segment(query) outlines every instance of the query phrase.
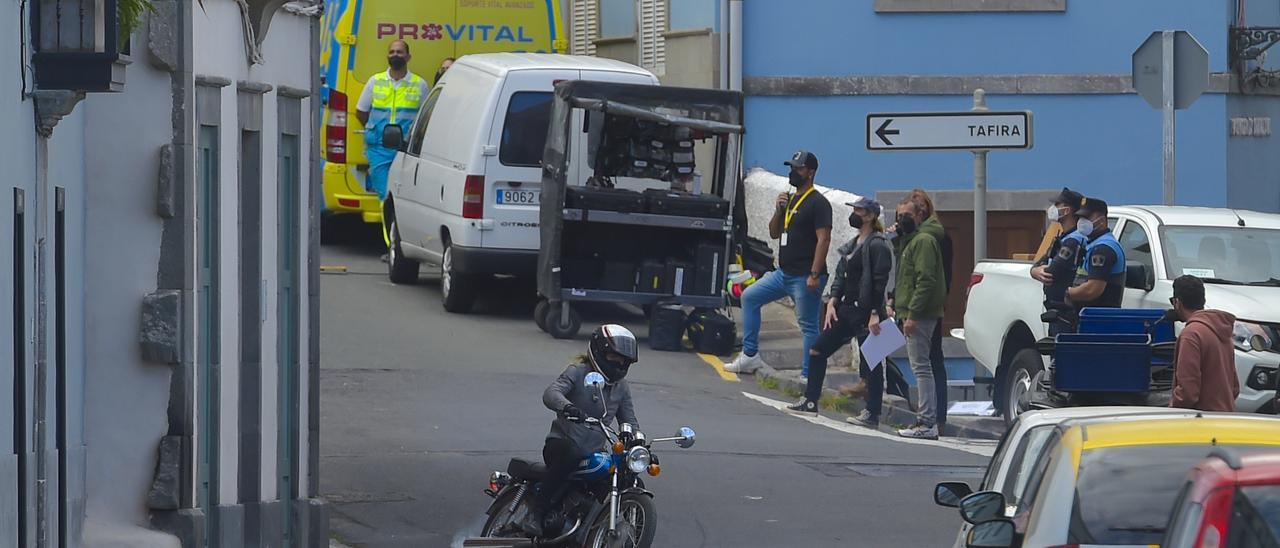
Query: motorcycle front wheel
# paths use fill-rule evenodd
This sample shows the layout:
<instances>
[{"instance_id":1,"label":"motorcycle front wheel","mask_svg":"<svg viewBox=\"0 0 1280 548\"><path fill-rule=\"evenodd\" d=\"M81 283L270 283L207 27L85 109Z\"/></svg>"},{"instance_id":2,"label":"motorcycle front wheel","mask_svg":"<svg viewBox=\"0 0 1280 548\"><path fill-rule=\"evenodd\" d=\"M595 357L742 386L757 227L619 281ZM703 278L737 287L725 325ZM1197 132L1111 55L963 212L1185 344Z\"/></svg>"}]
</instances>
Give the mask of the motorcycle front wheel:
<instances>
[{"instance_id":1,"label":"motorcycle front wheel","mask_svg":"<svg viewBox=\"0 0 1280 548\"><path fill-rule=\"evenodd\" d=\"M488 538L514 536L521 537L525 536L519 522L528 511L527 499L533 494L529 493L520 501L515 500L522 489L508 489L498 495L498 499L493 512L486 521L479 536Z\"/></svg>"},{"instance_id":2,"label":"motorcycle front wheel","mask_svg":"<svg viewBox=\"0 0 1280 548\"><path fill-rule=\"evenodd\" d=\"M616 535L609 532L610 515L608 505L594 523L585 546L592 548L650 548L656 533L656 509L651 497L641 494L625 494L620 496L618 504L618 517Z\"/></svg>"}]
</instances>

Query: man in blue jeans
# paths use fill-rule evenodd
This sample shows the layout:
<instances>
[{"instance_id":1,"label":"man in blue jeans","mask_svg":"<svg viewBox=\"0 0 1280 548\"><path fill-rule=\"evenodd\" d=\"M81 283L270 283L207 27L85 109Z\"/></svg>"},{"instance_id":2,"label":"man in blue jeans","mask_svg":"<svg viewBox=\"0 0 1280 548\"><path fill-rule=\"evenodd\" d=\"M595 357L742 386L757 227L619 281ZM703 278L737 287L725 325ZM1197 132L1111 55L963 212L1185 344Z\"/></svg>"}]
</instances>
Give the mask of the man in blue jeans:
<instances>
[{"instance_id":1,"label":"man in blue jeans","mask_svg":"<svg viewBox=\"0 0 1280 548\"><path fill-rule=\"evenodd\" d=\"M744 324L742 353L724 368L728 371L738 373L751 373L765 364L758 352L758 337L761 324L760 310L765 305L789 296L793 299L798 323L803 335L803 358L801 374L807 378L810 349L818 337L821 306L821 294L827 280L826 263L832 228L832 209L826 198L814 189L814 180L818 167L818 160L812 153L802 150L797 152L784 164L790 167L789 182L795 189L795 194L783 193L778 196L774 214L769 224L770 237L779 240L779 269L769 272L745 290L741 298Z\"/></svg>"}]
</instances>

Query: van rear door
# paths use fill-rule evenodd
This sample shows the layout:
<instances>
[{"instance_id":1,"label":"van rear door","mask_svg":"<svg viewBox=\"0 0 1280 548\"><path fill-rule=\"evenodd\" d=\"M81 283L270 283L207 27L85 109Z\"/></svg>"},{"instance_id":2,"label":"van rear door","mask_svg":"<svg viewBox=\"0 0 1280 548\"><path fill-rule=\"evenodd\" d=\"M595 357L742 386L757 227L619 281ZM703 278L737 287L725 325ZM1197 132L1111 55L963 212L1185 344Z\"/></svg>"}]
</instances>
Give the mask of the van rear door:
<instances>
[{"instance_id":1,"label":"van rear door","mask_svg":"<svg viewBox=\"0 0 1280 548\"><path fill-rule=\"evenodd\" d=\"M550 119L550 112L553 99L553 87L556 82L578 79L579 70L540 70L514 70L509 72L497 105L487 146L483 152L485 160L484 216L487 224L483 243L486 248L535 250L539 248L539 207L541 196L541 161Z\"/></svg>"}]
</instances>

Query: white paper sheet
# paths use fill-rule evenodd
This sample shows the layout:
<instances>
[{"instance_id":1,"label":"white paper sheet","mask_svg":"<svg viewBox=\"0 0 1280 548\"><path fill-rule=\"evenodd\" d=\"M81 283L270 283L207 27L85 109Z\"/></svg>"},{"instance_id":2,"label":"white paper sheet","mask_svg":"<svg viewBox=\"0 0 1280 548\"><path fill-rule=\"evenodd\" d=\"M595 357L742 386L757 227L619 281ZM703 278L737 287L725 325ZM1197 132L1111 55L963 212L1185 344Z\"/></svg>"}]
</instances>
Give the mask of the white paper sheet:
<instances>
[{"instance_id":1,"label":"white paper sheet","mask_svg":"<svg viewBox=\"0 0 1280 548\"><path fill-rule=\"evenodd\" d=\"M887 320L880 323L880 335L869 335L862 345L861 350L867 361L869 368L873 370L878 367L883 360L906 344L906 339L894 321Z\"/></svg>"},{"instance_id":2,"label":"white paper sheet","mask_svg":"<svg viewBox=\"0 0 1280 548\"><path fill-rule=\"evenodd\" d=\"M947 415L963 415L986 416L991 416L995 414L995 409L992 401L962 401L955 402L948 408Z\"/></svg>"}]
</instances>

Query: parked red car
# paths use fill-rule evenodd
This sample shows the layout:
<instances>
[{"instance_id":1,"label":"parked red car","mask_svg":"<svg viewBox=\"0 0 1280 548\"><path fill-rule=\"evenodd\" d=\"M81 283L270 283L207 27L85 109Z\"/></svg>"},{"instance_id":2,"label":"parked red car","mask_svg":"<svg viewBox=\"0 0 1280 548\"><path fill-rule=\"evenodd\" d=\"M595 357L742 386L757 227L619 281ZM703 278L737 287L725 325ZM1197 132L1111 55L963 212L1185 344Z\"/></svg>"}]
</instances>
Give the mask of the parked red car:
<instances>
[{"instance_id":1,"label":"parked red car","mask_svg":"<svg viewBox=\"0 0 1280 548\"><path fill-rule=\"evenodd\" d=\"M1280 548L1280 452L1242 455L1221 448L1215 450L1191 471L1175 505L1161 547L1168 548Z\"/></svg>"}]
</instances>

